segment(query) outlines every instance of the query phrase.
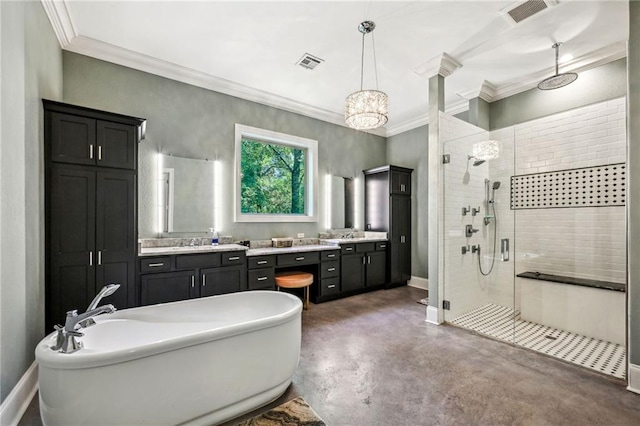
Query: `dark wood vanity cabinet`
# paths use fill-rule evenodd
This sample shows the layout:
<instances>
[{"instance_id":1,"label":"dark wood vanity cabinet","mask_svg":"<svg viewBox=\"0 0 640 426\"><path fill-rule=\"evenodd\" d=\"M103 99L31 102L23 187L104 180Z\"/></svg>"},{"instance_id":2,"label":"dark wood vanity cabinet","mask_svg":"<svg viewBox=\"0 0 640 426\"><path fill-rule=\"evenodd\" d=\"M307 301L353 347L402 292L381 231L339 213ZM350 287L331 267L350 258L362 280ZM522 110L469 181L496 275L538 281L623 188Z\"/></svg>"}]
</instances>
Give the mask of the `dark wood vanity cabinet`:
<instances>
[{"instance_id":1,"label":"dark wood vanity cabinet","mask_svg":"<svg viewBox=\"0 0 640 426\"><path fill-rule=\"evenodd\" d=\"M135 278L137 242L136 183L135 158L144 120L50 101L44 100L45 116L45 324L47 332L56 324L63 324L67 311L74 309L84 311L97 293L104 285L116 283L121 285L120 289L103 301L119 308L136 306ZM121 162L122 156L108 157L114 161L98 162L97 155L104 159L105 147L120 146L124 137L127 145L127 163ZM98 128L125 128L126 138L118 132L99 132ZM103 142L98 152L95 143L99 138Z\"/></svg>"},{"instance_id":2,"label":"dark wood vanity cabinet","mask_svg":"<svg viewBox=\"0 0 640 426\"><path fill-rule=\"evenodd\" d=\"M247 266L246 255L244 251L230 251L226 252L216 252L170 255L140 257L140 305L171 302L193 298L211 296L247 290Z\"/></svg>"},{"instance_id":3,"label":"dark wood vanity cabinet","mask_svg":"<svg viewBox=\"0 0 640 426\"><path fill-rule=\"evenodd\" d=\"M249 290L275 290L275 277L276 255L265 255L263 256L254 256L248 258L248 271L247 282Z\"/></svg>"},{"instance_id":4,"label":"dark wood vanity cabinet","mask_svg":"<svg viewBox=\"0 0 640 426\"><path fill-rule=\"evenodd\" d=\"M412 169L390 165L364 170L365 180L365 230L372 231L387 232L389 240L387 263L387 282L391 285L399 285L406 284L411 277L411 181Z\"/></svg>"},{"instance_id":5,"label":"dark wood vanity cabinet","mask_svg":"<svg viewBox=\"0 0 640 426\"><path fill-rule=\"evenodd\" d=\"M341 244L341 291L344 293L354 292L368 288L375 288L386 284L387 242L368 242L364 243Z\"/></svg>"}]
</instances>

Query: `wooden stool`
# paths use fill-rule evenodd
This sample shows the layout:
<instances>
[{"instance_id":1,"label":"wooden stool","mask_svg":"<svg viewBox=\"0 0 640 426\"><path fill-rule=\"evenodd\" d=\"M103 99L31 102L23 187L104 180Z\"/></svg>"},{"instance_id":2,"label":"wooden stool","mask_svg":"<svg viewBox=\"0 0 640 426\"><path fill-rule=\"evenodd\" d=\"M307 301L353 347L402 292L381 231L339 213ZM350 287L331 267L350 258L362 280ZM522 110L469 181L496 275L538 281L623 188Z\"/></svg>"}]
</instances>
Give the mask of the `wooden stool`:
<instances>
[{"instance_id":1,"label":"wooden stool","mask_svg":"<svg viewBox=\"0 0 640 426\"><path fill-rule=\"evenodd\" d=\"M279 292L280 287L285 288L304 288L304 302L303 306L306 311L308 309L309 301L309 287L313 282L313 274L299 271L288 271L286 272L277 273L275 277L275 282Z\"/></svg>"}]
</instances>

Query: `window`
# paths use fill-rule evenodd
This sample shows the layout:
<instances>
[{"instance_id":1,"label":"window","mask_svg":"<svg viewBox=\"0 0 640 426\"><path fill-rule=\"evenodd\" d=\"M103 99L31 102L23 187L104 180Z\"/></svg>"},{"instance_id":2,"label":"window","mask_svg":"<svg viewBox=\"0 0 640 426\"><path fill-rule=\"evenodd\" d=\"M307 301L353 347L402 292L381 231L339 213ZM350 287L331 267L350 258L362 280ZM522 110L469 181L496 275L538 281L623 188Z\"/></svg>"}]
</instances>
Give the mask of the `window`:
<instances>
[{"instance_id":1,"label":"window","mask_svg":"<svg viewBox=\"0 0 640 426\"><path fill-rule=\"evenodd\" d=\"M235 146L236 164L235 197L235 222L317 222L317 141L261 129L236 124Z\"/></svg>"}]
</instances>

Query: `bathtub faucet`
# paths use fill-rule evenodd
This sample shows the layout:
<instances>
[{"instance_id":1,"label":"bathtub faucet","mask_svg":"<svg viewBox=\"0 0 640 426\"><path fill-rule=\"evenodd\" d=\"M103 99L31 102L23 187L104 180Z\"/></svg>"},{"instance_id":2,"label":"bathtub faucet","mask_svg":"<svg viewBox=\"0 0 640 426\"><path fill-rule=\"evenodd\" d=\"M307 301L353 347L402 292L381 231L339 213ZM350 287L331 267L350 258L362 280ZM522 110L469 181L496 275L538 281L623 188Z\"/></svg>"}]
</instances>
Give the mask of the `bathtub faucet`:
<instances>
[{"instance_id":1,"label":"bathtub faucet","mask_svg":"<svg viewBox=\"0 0 640 426\"><path fill-rule=\"evenodd\" d=\"M116 311L116 308L112 304L104 305L81 314L76 310L68 311L64 327L58 325L54 326L57 333L55 345L50 349L64 353L72 353L83 348L82 342L77 342L76 337L82 337L84 334L77 330L76 327L79 329L83 328L83 322L101 314L112 313Z\"/></svg>"}]
</instances>

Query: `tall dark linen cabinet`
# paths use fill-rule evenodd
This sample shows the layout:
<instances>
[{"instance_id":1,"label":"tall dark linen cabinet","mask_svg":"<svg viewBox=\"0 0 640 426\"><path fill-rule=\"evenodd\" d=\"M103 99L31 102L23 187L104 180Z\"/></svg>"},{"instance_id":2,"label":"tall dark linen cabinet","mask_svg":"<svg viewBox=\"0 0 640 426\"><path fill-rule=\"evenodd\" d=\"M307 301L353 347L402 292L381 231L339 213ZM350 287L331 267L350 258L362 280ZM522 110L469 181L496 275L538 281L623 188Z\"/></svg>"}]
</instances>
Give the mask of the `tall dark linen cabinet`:
<instances>
[{"instance_id":1,"label":"tall dark linen cabinet","mask_svg":"<svg viewBox=\"0 0 640 426\"><path fill-rule=\"evenodd\" d=\"M365 230L370 231L388 232L389 246L387 250L387 283L392 286L406 284L411 277L411 175L413 169L389 165L363 170L365 177Z\"/></svg>"},{"instance_id":2,"label":"tall dark linen cabinet","mask_svg":"<svg viewBox=\"0 0 640 426\"><path fill-rule=\"evenodd\" d=\"M45 115L44 121L45 137L45 255L45 311L46 331L51 331L54 324L64 324L66 312L73 309L83 312L97 293L104 285L115 283L122 285L113 295L104 299L104 303L111 303L117 308L136 306L137 208L137 159L138 143L143 137L145 120L47 100L43 100Z\"/></svg>"}]
</instances>

